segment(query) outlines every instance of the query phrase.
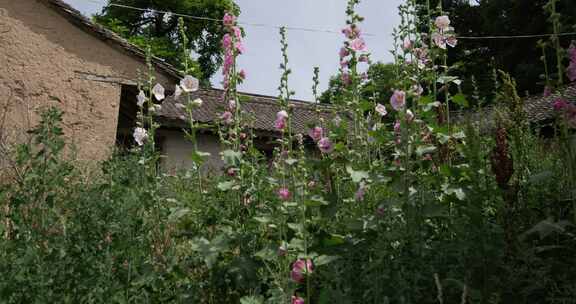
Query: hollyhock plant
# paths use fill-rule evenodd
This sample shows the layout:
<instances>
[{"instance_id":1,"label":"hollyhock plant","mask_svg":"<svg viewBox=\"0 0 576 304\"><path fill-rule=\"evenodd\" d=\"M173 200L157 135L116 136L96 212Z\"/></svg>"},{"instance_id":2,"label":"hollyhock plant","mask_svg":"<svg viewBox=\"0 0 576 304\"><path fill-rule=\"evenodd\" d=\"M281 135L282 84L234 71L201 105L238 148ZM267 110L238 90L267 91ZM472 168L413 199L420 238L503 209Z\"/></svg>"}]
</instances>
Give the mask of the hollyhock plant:
<instances>
[{"instance_id":1,"label":"hollyhock plant","mask_svg":"<svg viewBox=\"0 0 576 304\"><path fill-rule=\"evenodd\" d=\"M140 127L136 127L134 131L133 136L137 144L140 146L144 145L148 138L148 134L146 129Z\"/></svg>"},{"instance_id":2,"label":"hollyhock plant","mask_svg":"<svg viewBox=\"0 0 576 304\"><path fill-rule=\"evenodd\" d=\"M290 190L284 187L279 189L278 188L277 194L279 199L283 201L287 201L290 199L291 195Z\"/></svg>"},{"instance_id":3,"label":"hollyhock plant","mask_svg":"<svg viewBox=\"0 0 576 304\"><path fill-rule=\"evenodd\" d=\"M317 144L321 152L325 154L328 154L332 152L334 147L331 141L328 137L322 137L318 142L318 144Z\"/></svg>"},{"instance_id":4,"label":"hollyhock plant","mask_svg":"<svg viewBox=\"0 0 576 304\"><path fill-rule=\"evenodd\" d=\"M193 76L187 75L180 81L180 87L181 87L183 91L188 93L197 91L199 88L199 80Z\"/></svg>"},{"instance_id":5,"label":"hollyhock plant","mask_svg":"<svg viewBox=\"0 0 576 304\"><path fill-rule=\"evenodd\" d=\"M305 302L303 298L295 296L292 296L291 300L291 304L304 304Z\"/></svg>"},{"instance_id":6,"label":"hollyhock plant","mask_svg":"<svg viewBox=\"0 0 576 304\"><path fill-rule=\"evenodd\" d=\"M156 100L161 101L164 99L165 99L165 91L164 87L160 84L158 82L153 88L152 92L156 99Z\"/></svg>"},{"instance_id":7,"label":"hollyhock plant","mask_svg":"<svg viewBox=\"0 0 576 304\"><path fill-rule=\"evenodd\" d=\"M405 106L406 100L406 94L404 91L400 90L395 90L390 100L391 106L392 106L394 110L398 111L402 110Z\"/></svg>"},{"instance_id":8,"label":"hollyhock plant","mask_svg":"<svg viewBox=\"0 0 576 304\"><path fill-rule=\"evenodd\" d=\"M302 260L304 259L299 259L293 263L292 268L290 275L293 281L297 283L303 283L306 276L312 274L313 272L313 264L311 260L310 259Z\"/></svg>"}]
</instances>

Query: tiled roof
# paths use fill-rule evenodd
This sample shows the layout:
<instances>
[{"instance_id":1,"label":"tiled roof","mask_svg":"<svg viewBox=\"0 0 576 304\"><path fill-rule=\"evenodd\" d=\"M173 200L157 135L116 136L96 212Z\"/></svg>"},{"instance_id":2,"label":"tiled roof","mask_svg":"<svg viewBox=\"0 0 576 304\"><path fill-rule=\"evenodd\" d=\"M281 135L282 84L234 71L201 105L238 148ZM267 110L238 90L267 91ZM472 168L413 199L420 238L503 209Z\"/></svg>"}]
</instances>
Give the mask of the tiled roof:
<instances>
[{"instance_id":1,"label":"tiled roof","mask_svg":"<svg viewBox=\"0 0 576 304\"><path fill-rule=\"evenodd\" d=\"M239 93L241 101L241 108L248 123L247 124L257 130L275 132L274 123L276 117L276 113L281 110L280 104L275 97L243 93ZM290 103L292 110L292 129L294 133L299 133L306 134L308 131L308 124L317 123L320 118L327 120L334 118L334 108L330 106L322 104L316 105L312 103L303 101L291 100ZM191 94L191 100L198 98L203 100L202 106L194 110L192 114L194 119L198 122L212 124L217 122L220 115L224 110L224 105L222 101L223 90L213 89L202 89ZM176 102L185 103L187 97L181 96L179 100L177 101L170 97L163 102L161 111L158 113L161 119L162 124L166 126L179 127L186 127L186 122L183 118L187 117L186 111L181 109L176 106Z\"/></svg>"}]
</instances>

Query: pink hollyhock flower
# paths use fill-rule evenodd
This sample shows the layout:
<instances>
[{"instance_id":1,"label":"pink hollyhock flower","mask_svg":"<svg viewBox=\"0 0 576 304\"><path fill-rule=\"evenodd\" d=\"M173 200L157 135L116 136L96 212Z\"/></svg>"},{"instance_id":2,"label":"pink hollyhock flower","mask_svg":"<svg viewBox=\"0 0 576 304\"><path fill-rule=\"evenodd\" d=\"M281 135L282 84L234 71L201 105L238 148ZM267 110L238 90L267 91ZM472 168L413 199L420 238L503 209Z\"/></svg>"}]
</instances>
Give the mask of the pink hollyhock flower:
<instances>
[{"instance_id":1,"label":"pink hollyhock flower","mask_svg":"<svg viewBox=\"0 0 576 304\"><path fill-rule=\"evenodd\" d=\"M404 91L400 90L395 90L390 100L390 102L393 108L397 111L399 111L404 108L406 101L406 94Z\"/></svg>"},{"instance_id":2,"label":"pink hollyhock flower","mask_svg":"<svg viewBox=\"0 0 576 304\"><path fill-rule=\"evenodd\" d=\"M290 199L291 195L290 191L286 188L279 188L277 192L278 198L283 201L287 201Z\"/></svg>"},{"instance_id":3,"label":"pink hollyhock flower","mask_svg":"<svg viewBox=\"0 0 576 304\"><path fill-rule=\"evenodd\" d=\"M381 104L377 104L376 108L375 106L375 111L380 114L381 117L383 117L387 115L387 110L385 106Z\"/></svg>"},{"instance_id":4,"label":"pink hollyhock flower","mask_svg":"<svg viewBox=\"0 0 576 304\"><path fill-rule=\"evenodd\" d=\"M349 73L345 72L343 73L342 73L341 77L342 79L342 83L343 81L344 85L350 85L351 83L351 78Z\"/></svg>"},{"instance_id":5,"label":"pink hollyhock flower","mask_svg":"<svg viewBox=\"0 0 576 304\"><path fill-rule=\"evenodd\" d=\"M140 127L136 127L134 131L133 136L136 142L139 146L141 146L146 142L148 138L148 134L146 129Z\"/></svg>"},{"instance_id":6,"label":"pink hollyhock flower","mask_svg":"<svg viewBox=\"0 0 576 304\"><path fill-rule=\"evenodd\" d=\"M241 41L237 41L239 42L236 42L235 47L239 54L243 54L245 52L245 48Z\"/></svg>"},{"instance_id":7,"label":"pink hollyhock flower","mask_svg":"<svg viewBox=\"0 0 576 304\"><path fill-rule=\"evenodd\" d=\"M355 51L359 52L360 51L365 51L366 49L366 44L363 38L355 38L351 43L351 48Z\"/></svg>"},{"instance_id":8,"label":"pink hollyhock flower","mask_svg":"<svg viewBox=\"0 0 576 304\"><path fill-rule=\"evenodd\" d=\"M315 141L319 141L323 136L323 132L324 134L323 128L317 126L309 130L309 136Z\"/></svg>"},{"instance_id":9,"label":"pink hollyhock flower","mask_svg":"<svg viewBox=\"0 0 576 304\"><path fill-rule=\"evenodd\" d=\"M364 184L362 181L359 186L359 187L355 193L355 197L354 195L356 201L362 201L364 200L365 192L366 189Z\"/></svg>"},{"instance_id":10,"label":"pink hollyhock flower","mask_svg":"<svg viewBox=\"0 0 576 304\"><path fill-rule=\"evenodd\" d=\"M359 27L355 26L351 26L343 29L342 32L348 39L354 39L360 37L361 33L361 31Z\"/></svg>"},{"instance_id":11,"label":"pink hollyhock flower","mask_svg":"<svg viewBox=\"0 0 576 304\"><path fill-rule=\"evenodd\" d=\"M412 41L408 38L410 37L405 37L403 43L403 49L406 50L410 50L412 47Z\"/></svg>"},{"instance_id":12,"label":"pink hollyhock flower","mask_svg":"<svg viewBox=\"0 0 576 304\"><path fill-rule=\"evenodd\" d=\"M228 102L228 108L231 112L232 111L236 109L236 100L234 99L230 99Z\"/></svg>"},{"instance_id":13,"label":"pink hollyhock flower","mask_svg":"<svg viewBox=\"0 0 576 304\"><path fill-rule=\"evenodd\" d=\"M319 140L317 145L322 153L328 154L332 152L334 147L330 139L326 137L324 137Z\"/></svg>"},{"instance_id":14,"label":"pink hollyhock flower","mask_svg":"<svg viewBox=\"0 0 576 304\"><path fill-rule=\"evenodd\" d=\"M225 26L232 26L234 25L236 21L236 17L235 16L228 13L226 13L223 18L223 22Z\"/></svg>"},{"instance_id":15,"label":"pink hollyhock flower","mask_svg":"<svg viewBox=\"0 0 576 304\"><path fill-rule=\"evenodd\" d=\"M309 275L313 273L313 264L311 260L309 259L305 260L301 259L299 259L293 263L291 272L290 274L293 281L297 283L303 283L306 275Z\"/></svg>"},{"instance_id":16,"label":"pink hollyhock flower","mask_svg":"<svg viewBox=\"0 0 576 304\"><path fill-rule=\"evenodd\" d=\"M231 35L227 33L223 36L222 43L223 47L226 49L230 49L232 45L233 40Z\"/></svg>"},{"instance_id":17,"label":"pink hollyhock flower","mask_svg":"<svg viewBox=\"0 0 576 304\"><path fill-rule=\"evenodd\" d=\"M163 101L161 100L165 99L165 91L164 87L160 84L158 82L153 88L152 92L155 97L158 101Z\"/></svg>"},{"instance_id":18,"label":"pink hollyhock flower","mask_svg":"<svg viewBox=\"0 0 576 304\"><path fill-rule=\"evenodd\" d=\"M576 41L572 41L572 42L568 50L568 54L569 58L572 62L576 62Z\"/></svg>"},{"instance_id":19,"label":"pink hollyhock flower","mask_svg":"<svg viewBox=\"0 0 576 304\"><path fill-rule=\"evenodd\" d=\"M233 114L231 112L227 111L225 111L225 112L221 114L220 118L225 124L229 125L233 123Z\"/></svg>"},{"instance_id":20,"label":"pink hollyhock flower","mask_svg":"<svg viewBox=\"0 0 576 304\"><path fill-rule=\"evenodd\" d=\"M342 69L346 69L348 67L349 63L349 61L347 60L342 60L340 63L340 65Z\"/></svg>"},{"instance_id":21,"label":"pink hollyhock flower","mask_svg":"<svg viewBox=\"0 0 576 304\"><path fill-rule=\"evenodd\" d=\"M550 86L545 86L543 94L544 97L548 97L552 95L552 88L551 90Z\"/></svg>"},{"instance_id":22,"label":"pink hollyhock flower","mask_svg":"<svg viewBox=\"0 0 576 304\"><path fill-rule=\"evenodd\" d=\"M451 47L453 48L456 47L456 46L458 42L457 38L453 35L448 35L446 38L446 44Z\"/></svg>"},{"instance_id":23,"label":"pink hollyhock flower","mask_svg":"<svg viewBox=\"0 0 576 304\"><path fill-rule=\"evenodd\" d=\"M572 80L572 82L576 81L576 61L572 61L567 69L567 75L571 82Z\"/></svg>"},{"instance_id":24,"label":"pink hollyhock flower","mask_svg":"<svg viewBox=\"0 0 576 304\"><path fill-rule=\"evenodd\" d=\"M288 118L288 114L287 111L283 110L282 110L278 112L277 113L276 117L278 118L282 118L284 119Z\"/></svg>"},{"instance_id":25,"label":"pink hollyhock flower","mask_svg":"<svg viewBox=\"0 0 576 304\"><path fill-rule=\"evenodd\" d=\"M558 99L554 101L553 106L554 110L559 111L563 110L564 109L568 106L568 102L564 99Z\"/></svg>"},{"instance_id":26,"label":"pink hollyhock flower","mask_svg":"<svg viewBox=\"0 0 576 304\"><path fill-rule=\"evenodd\" d=\"M396 134L400 134L401 130L401 125L400 121L397 120L394 125L394 131Z\"/></svg>"},{"instance_id":27,"label":"pink hollyhock flower","mask_svg":"<svg viewBox=\"0 0 576 304\"><path fill-rule=\"evenodd\" d=\"M237 40L241 40L242 38L242 32L240 28L236 26L235 25L232 29Z\"/></svg>"},{"instance_id":28,"label":"pink hollyhock flower","mask_svg":"<svg viewBox=\"0 0 576 304\"><path fill-rule=\"evenodd\" d=\"M292 296L291 300L291 304L305 304L305 302L303 298L295 296Z\"/></svg>"},{"instance_id":29,"label":"pink hollyhock flower","mask_svg":"<svg viewBox=\"0 0 576 304\"><path fill-rule=\"evenodd\" d=\"M285 129L286 125L286 119L283 117L278 117L275 121L275 128L280 131Z\"/></svg>"},{"instance_id":30,"label":"pink hollyhock flower","mask_svg":"<svg viewBox=\"0 0 576 304\"><path fill-rule=\"evenodd\" d=\"M436 18L435 23L436 27L441 30L445 30L449 27L451 22L449 18L450 17L443 15L445 16L440 16Z\"/></svg>"},{"instance_id":31,"label":"pink hollyhock flower","mask_svg":"<svg viewBox=\"0 0 576 304\"><path fill-rule=\"evenodd\" d=\"M346 47L342 47L340 50L339 55L341 59L342 59L350 55L350 53Z\"/></svg>"}]
</instances>

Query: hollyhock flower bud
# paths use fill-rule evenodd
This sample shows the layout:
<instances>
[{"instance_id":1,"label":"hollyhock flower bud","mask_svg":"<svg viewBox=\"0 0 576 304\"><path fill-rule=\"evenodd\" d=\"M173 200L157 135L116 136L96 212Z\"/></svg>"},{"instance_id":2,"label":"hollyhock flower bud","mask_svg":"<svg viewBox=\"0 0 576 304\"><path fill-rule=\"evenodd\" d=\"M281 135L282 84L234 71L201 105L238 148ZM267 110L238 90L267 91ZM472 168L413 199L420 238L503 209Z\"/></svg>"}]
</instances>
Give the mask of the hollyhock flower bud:
<instances>
[{"instance_id":1,"label":"hollyhock flower bud","mask_svg":"<svg viewBox=\"0 0 576 304\"><path fill-rule=\"evenodd\" d=\"M339 127L342 121L342 120L340 116L336 116L332 121L334 125L334 126Z\"/></svg>"},{"instance_id":2,"label":"hollyhock flower bud","mask_svg":"<svg viewBox=\"0 0 576 304\"><path fill-rule=\"evenodd\" d=\"M240 138L241 140L245 140L247 138L247 134L242 132L241 134L240 132Z\"/></svg>"},{"instance_id":3,"label":"hollyhock flower bud","mask_svg":"<svg viewBox=\"0 0 576 304\"><path fill-rule=\"evenodd\" d=\"M236 101L234 99L230 99L228 102L228 107L230 111L232 111L236 109Z\"/></svg>"},{"instance_id":4,"label":"hollyhock flower bud","mask_svg":"<svg viewBox=\"0 0 576 304\"><path fill-rule=\"evenodd\" d=\"M145 91L140 90L139 94L137 96L137 105L142 108L146 100L146 96L144 92Z\"/></svg>"},{"instance_id":5,"label":"hollyhock flower bud","mask_svg":"<svg viewBox=\"0 0 576 304\"><path fill-rule=\"evenodd\" d=\"M319 141L323 136L323 132L324 134L323 128L316 126L309 131L309 136L315 141Z\"/></svg>"},{"instance_id":6,"label":"hollyhock flower bud","mask_svg":"<svg viewBox=\"0 0 576 304\"><path fill-rule=\"evenodd\" d=\"M347 60L342 60L340 63L340 65L342 69L346 69L348 67L349 63L349 61Z\"/></svg>"},{"instance_id":7,"label":"hollyhock flower bud","mask_svg":"<svg viewBox=\"0 0 576 304\"><path fill-rule=\"evenodd\" d=\"M394 125L394 131L396 134L400 134L401 130L401 125L400 121L397 120Z\"/></svg>"},{"instance_id":8,"label":"hollyhock flower bud","mask_svg":"<svg viewBox=\"0 0 576 304\"><path fill-rule=\"evenodd\" d=\"M441 30L447 30L451 23L449 17L444 15L445 16L440 16L436 18L435 23L436 27Z\"/></svg>"},{"instance_id":9,"label":"hollyhock flower bud","mask_svg":"<svg viewBox=\"0 0 576 304\"><path fill-rule=\"evenodd\" d=\"M359 62L363 62L366 63L370 60L369 59L368 55L364 54L362 55L360 55L358 59Z\"/></svg>"},{"instance_id":10,"label":"hollyhock flower bud","mask_svg":"<svg viewBox=\"0 0 576 304\"><path fill-rule=\"evenodd\" d=\"M278 249L278 256L285 256L287 252L287 250L285 246L280 246Z\"/></svg>"},{"instance_id":11,"label":"hollyhock flower bud","mask_svg":"<svg viewBox=\"0 0 576 304\"><path fill-rule=\"evenodd\" d=\"M183 91L188 93L197 91L199 88L199 80L196 78L190 75L186 75L180 82L180 87L181 87Z\"/></svg>"},{"instance_id":12,"label":"hollyhock flower bud","mask_svg":"<svg viewBox=\"0 0 576 304\"><path fill-rule=\"evenodd\" d=\"M225 112L221 114L220 118L225 124L230 125L233 123L233 114L231 112L227 111L225 111Z\"/></svg>"},{"instance_id":13,"label":"hollyhock flower bud","mask_svg":"<svg viewBox=\"0 0 576 304\"><path fill-rule=\"evenodd\" d=\"M407 122L411 123L414 120L415 116L411 110L407 110L406 112L406 116Z\"/></svg>"},{"instance_id":14,"label":"hollyhock flower bud","mask_svg":"<svg viewBox=\"0 0 576 304\"><path fill-rule=\"evenodd\" d=\"M236 21L236 17L235 16L228 13L226 13L223 18L223 22L225 26L232 26L234 25Z\"/></svg>"},{"instance_id":15,"label":"hollyhock flower bud","mask_svg":"<svg viewBox=\"0 0 576 304\"><path fill-rule=\"evenodd\" d=\"M330 139L326 137L324 137L319 140L317 145L322 153L328 154L332 152L334 147Z\"/></svg>"},{"instance_id":16,"label":"hollyhock flower bud","mask_svg":"<svg viewBox=\"0 0 576 304\"><path fill-rule=\"evenodd\" d=\"M313 264L311 260L309 259L305 260L301 259L299 259L293 263L291 272L290 274L293 281L297 283L303 283L306 275L309 275L313 273Z\"/></svg>"},{"instance_id":17,"label":"hollyhock flower bud","mask_svg":"<svg viewBox=\"0 0 576 304\"><path fill-rule=\"evenodd\" d=\"M155 97L158 101L163 101L161 100L165 99L165 90L163 86L161 84L157 83L153 88L152 92Z\"/></svg>"},{"instance_id":18,"label":"hollyhock flower bud","mask_svg":"<svg viewBox=\"0 0 576 304\"><path fill-rule=\"evenodd\" d=\"M239 54L243 54L245 52L245 48L243 44L241 44L243 43L239 41L235 43L235 47Z\"/></svg>"},{"instance_id":19,"label":"hollyhock flower bud","mask_svg":"<svg viewBox=\"0 0 576 304\"><path fill-rule=\"evenodd\" d=\"M136 127L134 131L133 136L136 142L139 146L141 146L146 142L148 138L148 134L146 129L140 127Z\"/></svg>"},{"instance_id":20,"label":"hollyhock flower bud","mask_svg":"<svg viewBox=\"0 0 576 304\"><path fill-rule=\"evenodd\" d=\"M406 50L406 51L411 49L412 47L412 42L409 37L405 37L403 43L403 49Z\"/></svg>"},{"instance_id":21,"label":"hollyhock flower bud","mask_svg":"<svg viewBox=\"0 0 576 304\"><path fill-rule=\"evenodd\" d=\"M228 168L226 173L228 173L226 174L230 177L235 177L236 175L236 169L234 168Z\"/></svg>"},{"instance_id":22,"label":"hollyhock flower bud","mask_svg":"<svg viewBox=\"0 0 576 304\"><path fill-rule=\"evenodd\" d=\"M341 78L342 76L342 82L346 85L350 85L351 83L351 79L350 74L347 73L347 72L343 72L345 73L342 73Z\"/></svg>"},{"instance_id":23,"label":"hollyhock flower bud","mask_svg":"<svg viewBox=\"0 0 576 304\"><path fill-rule=\"evenodd\" d=\"M290 199L291 195L289 189L285 188L279 188L277 192L278 198L283 201L287 201Z\"/></svg>"},{"instance_id":24,"label":"hollyhock flower bud","mask_svg":"<svg viewBox=\"0 0 576 304\"><path fill-rule=\"evenodd\" d=\"M342 47L340 50L339 55L341 59L342 59L350 55L350 54L349 50L346 47Z\"/></svg>"},{"instance_id":25,"label":"hollyhock flower bud","mask_svg":"<svg viewBox=\"0 0 576 304\"><path fill-rule=\"evenodd\" d=\"M197 107L201 107L203 103L203 100L199 98L196 99L191 102L192 106Z\"/></svg>"},{"instance_id":26,"label":"hollyhock flower bud","mask_svg":"<svg viewBox=\"0 0 576 304\"><path fill-rule=\"evenodd\" d=\"M399 111L404 108L405 104L405 99L406 95L404 91L400 90L395 90L390 100L390 102L394 110Z\"/></svg>"},{"instance_id":27,"label":"hollyhock flower bud","mask_svg":"<svg viewBox=\"0 0 576 304\"><path fill-rule=\"evenodd\" d=\"M386 116L387 114L387 110L385 106L381 104L377 104L376 108L375 106L375 111L382 117Z\"/></svg>"},{"instance_id":28,"label":"hollyhock flower bud","mask_svg":"<svg viewBox=\"0 0 576 304\"><path fill-rule=\"evenodd\" d=\"M242 69L238 74L239 77L243 80L247 79L246 78L246 74L245 70Z\"/></svg>"},{"instance_id":29,"label":"hollyhock flower bud","mask_svg":"<svg viewBox=\"0 0 576 304\"><path fill-rule=\"evenodd\" d=\"M355 38L351 43L351 48L355 51L365 51L366 49L366 44L363 38Z\"/></svg>"},{"instance_id":30,"label":"hollyhock flower bud","mask_svg":"<svg viewBox=\"0 0 576 304\"><path fill-rule=\"evenodd\" d=\"M295 296L292 296L291 300L291 304L305 304L305 302L303 298Z\"/></svg>"}]
</instances>

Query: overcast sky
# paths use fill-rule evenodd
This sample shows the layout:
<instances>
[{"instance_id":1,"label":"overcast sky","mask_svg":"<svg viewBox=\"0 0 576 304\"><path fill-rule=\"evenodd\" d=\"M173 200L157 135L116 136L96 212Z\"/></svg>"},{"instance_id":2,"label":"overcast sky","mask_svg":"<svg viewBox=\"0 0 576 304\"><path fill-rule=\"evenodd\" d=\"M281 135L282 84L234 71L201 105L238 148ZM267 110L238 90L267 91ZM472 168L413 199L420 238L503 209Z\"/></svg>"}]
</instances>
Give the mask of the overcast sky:
<instances>
[{"instance_id":1,"label":"overcast sky","mask_svg":"<svg viewBox=\"0 0 576 304\"><path fill-rule=\"evenodd\" d=\"M345 17L346 0L235 0L241 9L240 22L311 28L339 31L345 24ZM291 87L296 93L296 98L308 100L312 98L312 85L313 67L318 66L320 70L321 90L327 87L329 77L338 71L338 51L343 41L343 36L338 34L299 31L293 30L288 33L290 67L293 71L289 81ZM246 92L276 96L281 72L279 68L281 57L278 29L265 27L245 26L247 36L245 40L246 52L239 58L239 67L247 71L247 80L239 90ZM396 9L404 0L364 0L358 8L360 14L366 18L361 27L365 32L376 35L375 37L367 36L365 39L375 61L389 62L392 58L389 51L392 47L392 30L399 22ZM106 0L64 0L87 15L99 12ZM221 75L216 75L211 82L216 87L220 87Z\"/></svg>"}]
</instances>

